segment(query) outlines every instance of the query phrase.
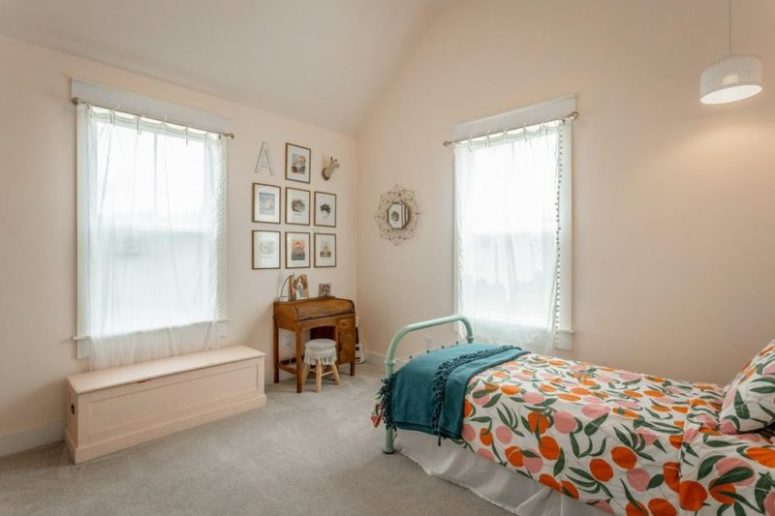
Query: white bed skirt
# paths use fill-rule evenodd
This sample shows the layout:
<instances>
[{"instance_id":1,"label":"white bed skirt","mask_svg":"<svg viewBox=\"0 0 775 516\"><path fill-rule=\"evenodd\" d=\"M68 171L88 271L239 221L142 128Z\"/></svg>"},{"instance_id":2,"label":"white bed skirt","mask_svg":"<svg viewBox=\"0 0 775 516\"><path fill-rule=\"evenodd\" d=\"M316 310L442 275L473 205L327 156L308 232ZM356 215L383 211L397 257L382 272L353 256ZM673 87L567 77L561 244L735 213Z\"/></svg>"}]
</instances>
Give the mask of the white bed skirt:
<instances>
[{"instance_id":1,"label":"white bed skirt","mask_svg":"<svg viewBox=\"0 0 775 516\"><path fill-rule=\"evenodd\" d=\"M396 447L406 456L420 465L427 474L441 478L467 488L482 498L512 513L522 516L599 516L604 513L595 508L563 495L530 479L526 478L446 440L438 447L438 438L419 432L404 430L399 430L397 434Z\"/></svg>"}]
</instances>

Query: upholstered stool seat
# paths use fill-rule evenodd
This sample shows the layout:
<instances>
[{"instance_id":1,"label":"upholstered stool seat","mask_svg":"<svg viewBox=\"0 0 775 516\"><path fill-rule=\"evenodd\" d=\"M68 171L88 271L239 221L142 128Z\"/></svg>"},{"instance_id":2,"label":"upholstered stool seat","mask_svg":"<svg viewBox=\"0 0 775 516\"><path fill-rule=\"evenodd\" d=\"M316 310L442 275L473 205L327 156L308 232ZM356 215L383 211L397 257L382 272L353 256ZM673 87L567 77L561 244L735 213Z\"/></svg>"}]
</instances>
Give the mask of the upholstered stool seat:
<instances>
[{"instance_id":1,"label":"upholstered stool seat","mask_svg":"<svg viewBox=\"0 0 775 516\"><path fill-rule=\"evenodd\" d=\"M315 367L316 387L316 392L320 392L322 387L322 377L333 374L336 385L340 384L340 379L337 364L337 350L336 341L329 339L313 339L305 343L304 363L303 378L306 380L310 372L311 365ZM323 370L328 367L328 371Z\"/></svg>"}]
</instances>

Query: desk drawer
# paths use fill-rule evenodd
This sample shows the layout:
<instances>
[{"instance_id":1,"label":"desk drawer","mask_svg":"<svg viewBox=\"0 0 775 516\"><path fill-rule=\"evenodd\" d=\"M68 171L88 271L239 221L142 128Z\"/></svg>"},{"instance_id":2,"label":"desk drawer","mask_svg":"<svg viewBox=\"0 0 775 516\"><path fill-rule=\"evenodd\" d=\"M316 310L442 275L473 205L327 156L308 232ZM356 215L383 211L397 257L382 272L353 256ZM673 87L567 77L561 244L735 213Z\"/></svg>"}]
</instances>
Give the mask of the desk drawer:
<instances>
[{"instance_id":1,"label":"desk drawer","mask_svg":"<svg viewBox=\"0 0 775 516\"><path fill-rule=\"evenodd\" d=\"M354 303L350 300L335 298L313 298L307 300L284 302L275 302L274 307L275 317L287 320L298 321L304 321L350 314L354 314Z\"/></svg>"},{"instance_id":2,"label":"desk drawer","mask_svg":"<svg viewBox=\"0 0 775 516\"><path fill-rule=\"evenodd\" d=\"M339 352L339 363L341 364L354 361L355 355L355 342L356 338L354 317L350 317L346 318L342 318L337 321L338 330Z\"/></svg>"},{"instance_id":3,"label":"desk drawer","mask_svg":"<svg viewBox=\"0 0 775 516\"><path fill-rule=\"evenodd\" d=\"M341 329L353 329L355 326L354 320L351 316L346 318L342 318L337 321L338 327Z\"/></svg>"}]
</instances>

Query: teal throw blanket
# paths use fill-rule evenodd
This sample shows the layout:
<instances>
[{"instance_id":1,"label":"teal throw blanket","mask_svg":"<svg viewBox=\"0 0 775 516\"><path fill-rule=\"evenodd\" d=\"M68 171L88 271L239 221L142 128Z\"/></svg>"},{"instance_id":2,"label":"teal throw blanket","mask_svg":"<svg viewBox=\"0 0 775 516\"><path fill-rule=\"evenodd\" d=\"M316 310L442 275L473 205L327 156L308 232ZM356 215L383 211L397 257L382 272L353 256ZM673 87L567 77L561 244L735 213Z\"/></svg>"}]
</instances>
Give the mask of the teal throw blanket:
<instances>
[{"instance_id":1,"label":"teal throw blanket","mask_svg":"<svg viewBox=\"0 0 775 516\"><path fill-rule=\"evenodd\" d=\"M411 360L390 378L385 380L380 393L384 423L389 428L399 428L424 432L441 437L459 439L462 431L464 400L468 383L471 378L481 372L527 353L522 348L487 344L468 344L429 352Z\"/></svg>"}]
</instances>

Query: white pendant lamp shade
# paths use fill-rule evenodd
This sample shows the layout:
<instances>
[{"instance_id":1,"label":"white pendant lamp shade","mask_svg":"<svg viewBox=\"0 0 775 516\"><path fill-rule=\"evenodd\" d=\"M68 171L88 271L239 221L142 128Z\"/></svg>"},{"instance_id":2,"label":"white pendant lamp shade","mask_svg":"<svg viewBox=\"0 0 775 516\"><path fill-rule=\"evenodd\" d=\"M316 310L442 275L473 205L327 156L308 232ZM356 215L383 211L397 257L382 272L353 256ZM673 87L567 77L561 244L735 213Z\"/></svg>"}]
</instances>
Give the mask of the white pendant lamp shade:
<instances>
[{"instance_id":1,"label":"white pendant lamp shade","mask_svg":"<svg viewBox=\"0 0 775 516\"><path fill-rule=\"evenodd\" d=\"M732 0L728 0L728 55L705 70L700 77L700 101L705 104L720 104L738 101L757 95L763 90L762 64L760 59L751 55L735 54L732 50L732 13Z\"/></svg>"},{"instance_id":2,"label":"white pendant lamp shade","mask_svg":"<svg viewBox=\"0 0 775 516\"><path fill-rule=\"evenodd\" d=\"M738 101L756 95L762 91L762 63L756 56L731 54L706 69L702 74L700 80L700 86L701 102L707 104L718 104Z\"/></svg>"}]
</instances>

